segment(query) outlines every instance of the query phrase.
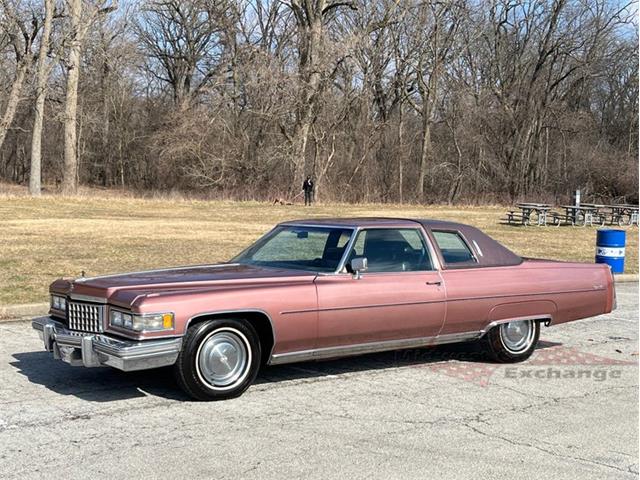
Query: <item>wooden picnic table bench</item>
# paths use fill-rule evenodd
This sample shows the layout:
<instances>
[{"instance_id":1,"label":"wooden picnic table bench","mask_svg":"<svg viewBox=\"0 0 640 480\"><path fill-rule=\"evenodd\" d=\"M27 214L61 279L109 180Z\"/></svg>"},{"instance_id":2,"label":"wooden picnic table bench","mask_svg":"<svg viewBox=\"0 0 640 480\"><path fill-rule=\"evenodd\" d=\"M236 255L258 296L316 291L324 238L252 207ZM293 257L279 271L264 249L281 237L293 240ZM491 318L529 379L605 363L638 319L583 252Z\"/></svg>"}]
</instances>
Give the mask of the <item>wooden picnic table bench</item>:
<instances>
[{"instance_id":1,"label":"wooden picnic table bench","mask_svg":"<svg viewBox=\"0 0 640 480\"><path fill-rule=\"evenodd\" d=\"M511 210L506 213L506 217L504 220L509 224L520 224L527 225L528 219L521 213Z\"/></svg>"},{"instance_id":2,"label":"wooden picnic table bench","mask_svg":"<svg viewBox=\"0 0 640 480\"><path fill-rule=\"evenodd\" d=\"M595 208L594 216L598 222L603 225L607 224L620 226L627 225L638 225L638 206L633 205L621 204L607 205L586 203L582 206L591 207Z\"/></svg>"},{"instance_id":3,"label":"wooden picnic table bench","mask_svg":"<svg viewBox=\"0 0 640 480\"><path fill-rule=\"evenodd\" d=\"M515 205L522 211L521 216L527 220L523 221L526 225L531 225L531 217L535 215L536 217L536 226L546 226L547 222L547 213L551 210L552 206L548 204L540 203L522 202Z\"/></svg>"},{"instance_id":4,"label":"wooden picnic table bench","mask_svg":"<svg viewBox=\"0 0 640 480\"><path fill-rule=\"evenodd\" d=\"M611 209L611 225L616 224L620 226L624 224L629 225L634 225L638 226L638 222L639 208L637 205L621 204L616 204L607 207Z\"/></svg>"},{"instance_id":5,"label":"wooden picnic table bench","mask_svg":"<svg viewBox=\"0 0 640 480\"><path fill-rule=\"evenodd\" d=\"M566 222L573 225L580 224L584 226L597 224L604 225L607 218L600 213L599 213L596 207L588 204L583 204L581 205L564 205L560 207L565 209L565 213L564 217Z\"/></svg>"},{"instance_id":6,"label":"wooden picnic table bench","mask_svg":"<svg viewBox=\"0 0 640 480\"><path fill-rule=\"evenodd\" d=\"M534 223L538 226L545 226L549 224L558 227L562 225L578 225L585 226L604 225L608 223L612 225L638 225L639 219L639 210L637 205L628 205L624 204L614 205L608 205L584 203L580 205L563 205L558 208L564 209L564 213L552 211L552 206L544 203L523 202L516 204L517 209L507 211L506 217L502 220L511 225L521 225L528 226Z\"/></svg>"}]
</instances>

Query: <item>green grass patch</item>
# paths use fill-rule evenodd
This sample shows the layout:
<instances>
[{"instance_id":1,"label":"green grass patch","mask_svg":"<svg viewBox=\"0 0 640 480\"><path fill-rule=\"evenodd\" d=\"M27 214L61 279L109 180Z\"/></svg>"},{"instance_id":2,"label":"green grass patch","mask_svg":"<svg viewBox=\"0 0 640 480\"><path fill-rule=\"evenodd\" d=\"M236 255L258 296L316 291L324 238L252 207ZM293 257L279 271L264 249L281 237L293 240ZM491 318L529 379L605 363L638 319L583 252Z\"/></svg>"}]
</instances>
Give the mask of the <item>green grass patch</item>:
<instances>
[{"instance_id":1,"label":"green grass patch","mask_svg":"<svg viewBox=\"0 0 640 480\"><path fill-rule=\"evenodd\" d=\"M90 196L74 198L47 196L37 199L21 196L0 196L0 305L47 301L47 286L57 277L74 277L85 271L87 276L160 267L218 262L230 259L280 221L303 218L363 216L412 217L452 220L475 225L522 256L594 262L596 227L516 227L501 225L499 220L507 209L502 206L468 207L401 205L352 205L334 204L309 207L272 205L254 202L164 200ZM638 228L627 228L627 250L626 273L638 273Z\"/></svg>"}]
</instances>

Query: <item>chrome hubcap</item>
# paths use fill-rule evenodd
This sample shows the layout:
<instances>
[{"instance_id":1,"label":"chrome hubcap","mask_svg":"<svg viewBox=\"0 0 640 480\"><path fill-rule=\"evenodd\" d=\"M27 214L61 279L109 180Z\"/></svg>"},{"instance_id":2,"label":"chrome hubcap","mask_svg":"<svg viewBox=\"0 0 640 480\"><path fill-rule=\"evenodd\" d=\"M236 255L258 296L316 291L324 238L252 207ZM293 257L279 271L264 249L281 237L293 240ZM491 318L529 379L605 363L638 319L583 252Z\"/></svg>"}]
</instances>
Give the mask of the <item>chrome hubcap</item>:
<instances>
[{"instance_id":1,"label":"chrome hubcap","mask_svg":"<svg viewBox=\"0 0 640 480\"><path fill-rule=\"evenodd\" d=\"M247 340L242 334L234 329L221 329L214 332L202 342L198 350L197 361L198 371L203 381L215 388L231 387L235 384L240 382L244 378L250 363L250 353Z\"/></svg>"},{"instance_id":2,"label":"chrome hubcap","mask_svg":"<svg viewBox=\"0 0 640 480\"><path fill-rule=\"evenodd\" d=\"M505 347L512 352L516 353L524 351L528 349L533 341L534 333L534 326L532 320L521 320L500 325L500 333L502 341Z\"/></svg>"}]
</instances>

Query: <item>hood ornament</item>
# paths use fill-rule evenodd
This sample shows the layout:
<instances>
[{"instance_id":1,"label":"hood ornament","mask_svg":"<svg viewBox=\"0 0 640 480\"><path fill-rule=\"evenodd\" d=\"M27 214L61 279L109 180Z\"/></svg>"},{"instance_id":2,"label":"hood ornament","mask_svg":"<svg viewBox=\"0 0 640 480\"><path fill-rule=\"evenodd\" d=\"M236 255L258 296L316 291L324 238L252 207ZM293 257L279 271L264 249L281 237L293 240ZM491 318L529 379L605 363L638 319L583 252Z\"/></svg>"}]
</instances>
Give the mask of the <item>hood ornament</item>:
<instances>
[{"instance_id":1,"label":"hood ornament","mask_svg":"<svg viewBox=\"0 0 640 480\"><path fill-rule=\"evenodd\" d=\"M84 282L86 279L85 275L85 271L83 269L81 272L81 276L76 278L75 279L72 284L78 282Z\"/></svg>"}]
</instances>

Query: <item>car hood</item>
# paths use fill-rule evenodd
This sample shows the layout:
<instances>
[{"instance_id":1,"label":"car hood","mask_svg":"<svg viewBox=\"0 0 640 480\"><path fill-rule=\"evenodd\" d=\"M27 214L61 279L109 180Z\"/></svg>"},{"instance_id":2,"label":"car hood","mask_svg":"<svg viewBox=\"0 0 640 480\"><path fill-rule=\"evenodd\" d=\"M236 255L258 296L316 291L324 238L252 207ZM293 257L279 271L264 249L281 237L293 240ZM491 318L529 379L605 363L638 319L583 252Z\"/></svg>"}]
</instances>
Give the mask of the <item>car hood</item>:
<instances>
[{"instance_id":1,"label":"car hood","mask_svg":"<svg viewBox=\"0 0 640 480\"><path fill-rule=\"evenodd\" d=\"M118 274L68 280L61 279L52 284L50 290L80 299L90 300L105 299L110 303L125 306L133 306L144 297L151 294L174 293L209 290L234 287L241 288L276 283L299 283L312 282L316 276L315 273L295 270L267 268L257 266L237 264L216 264L164 269Z\"/></svg>"}]
</instances>

